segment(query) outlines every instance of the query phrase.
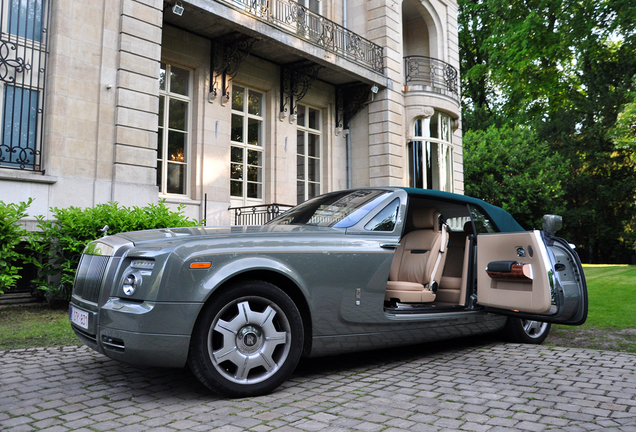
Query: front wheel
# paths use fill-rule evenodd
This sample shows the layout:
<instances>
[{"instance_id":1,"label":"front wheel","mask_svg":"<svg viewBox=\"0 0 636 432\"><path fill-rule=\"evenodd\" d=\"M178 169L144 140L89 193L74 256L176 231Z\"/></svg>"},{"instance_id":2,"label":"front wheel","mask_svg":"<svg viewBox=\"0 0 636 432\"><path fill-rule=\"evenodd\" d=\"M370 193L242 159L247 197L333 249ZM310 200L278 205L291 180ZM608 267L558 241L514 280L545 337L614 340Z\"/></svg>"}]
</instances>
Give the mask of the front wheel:
<instances>
[{"instance_id":1,"label":"front wheel","mask_svg":"<svg viewBox=\"0 0 636 432\"><path fill-rule=\"evenodd\" d=\"M197 322L191 340L188 363L192 371L202 383L212 390L229 397L245 397L261 395L272 391L285 381L296 367L302 352L304 337L302 319L296 306L289 296L272 284L260 281L246 281L220 293L203 311Z\"/></svg>"},{"instance_id":2,"label":"front wheel","mask_svg":"<svg viewBox=\"0 0 636 432\"><path fill-rule=\"evenodd\" d=\"M551 327L551 323L521 319L520 318L508 317L504 330L504 334L507 339L512 342L531 344L541 344L547 337Z\"/></svg>"}]
</instances>

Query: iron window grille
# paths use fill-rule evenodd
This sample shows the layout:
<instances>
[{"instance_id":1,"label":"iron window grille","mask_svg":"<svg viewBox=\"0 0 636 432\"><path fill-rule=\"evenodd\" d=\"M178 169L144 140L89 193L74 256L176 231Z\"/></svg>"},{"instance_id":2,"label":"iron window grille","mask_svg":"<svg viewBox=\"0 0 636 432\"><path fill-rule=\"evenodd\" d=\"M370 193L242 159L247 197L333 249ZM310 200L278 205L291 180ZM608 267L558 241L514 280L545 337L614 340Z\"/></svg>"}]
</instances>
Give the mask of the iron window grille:
<instances>
[{"instance_id":1,"label":"iron window grille","mask_svg":"<svg viewBox=\"0 0 636 432\"><path fill-rule=\"evenodd\" d=\"M2 116L2 129L0 135L0 167L4 168L35 171L43 171L41 162L43 133L45 83L48 48L49 0L0 0L0 108Z\"/></svg>"}]
</instances>

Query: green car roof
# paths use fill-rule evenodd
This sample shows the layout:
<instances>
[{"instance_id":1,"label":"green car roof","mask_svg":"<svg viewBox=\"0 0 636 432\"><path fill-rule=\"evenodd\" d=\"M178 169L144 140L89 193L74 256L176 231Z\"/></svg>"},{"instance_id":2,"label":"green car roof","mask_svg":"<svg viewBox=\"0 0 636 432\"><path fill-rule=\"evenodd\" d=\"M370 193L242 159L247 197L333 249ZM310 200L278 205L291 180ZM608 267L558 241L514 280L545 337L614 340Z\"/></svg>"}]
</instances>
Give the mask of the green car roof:
<instances>
[{"instance_id":1,"label":"green car roof","mask_svg":"<svg viewBox=\"0 0 636 432\"><path fill-rule=\"evenodd\" d=\"M488 203L482 200L468 196L435 190L411 188L402 187L409 195L413 195L438 199L464 203L478 207L484 212L489 215L491 220L501 232L521 232L526 231L509 213L501 208Z\"/></svg>"}]
</instances>

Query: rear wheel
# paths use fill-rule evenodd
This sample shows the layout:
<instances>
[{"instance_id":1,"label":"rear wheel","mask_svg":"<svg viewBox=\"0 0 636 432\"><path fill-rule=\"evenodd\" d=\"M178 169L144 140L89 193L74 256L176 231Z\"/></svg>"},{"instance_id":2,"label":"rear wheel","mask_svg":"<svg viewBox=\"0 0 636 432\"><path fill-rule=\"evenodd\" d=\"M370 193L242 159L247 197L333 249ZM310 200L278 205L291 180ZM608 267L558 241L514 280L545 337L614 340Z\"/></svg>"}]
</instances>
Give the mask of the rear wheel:
<instances>
[{"instance_id":1,"label":"rear wheel","mask_svg":"<svg viewBox=\"0 0 636 432\"><path fill-rule=\"evenodd\" d=\"M232 397L246 397L264 394L272 391L286 380L296 367L302 351L304 335L302 321L299 311L289 296L272 284L260 281L245 281L219 294L203 311L197 322L191 340L188 363L195 376L207 387L221 394Z\"/></svg>"},{"instance_id":2,"label":"rear wheel","mask_svg":"<svg viewBox=\"0 0 636 432\"><path fill-rule=\"evenodd\" d=\"M504 334L508 340L512 342L532 344L540 344L547 338L552 324L544 322L520 319L521 318L508 317L504 330Z\"/></svg>"}]
</instances>

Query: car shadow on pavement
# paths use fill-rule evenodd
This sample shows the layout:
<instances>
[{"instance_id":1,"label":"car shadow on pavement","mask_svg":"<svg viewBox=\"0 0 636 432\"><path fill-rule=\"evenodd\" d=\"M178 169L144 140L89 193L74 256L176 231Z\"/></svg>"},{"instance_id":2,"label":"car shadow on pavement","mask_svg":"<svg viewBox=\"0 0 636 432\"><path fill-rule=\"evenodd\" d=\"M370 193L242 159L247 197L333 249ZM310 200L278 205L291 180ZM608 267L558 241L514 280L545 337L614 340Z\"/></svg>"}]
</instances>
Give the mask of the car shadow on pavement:
<instances>
[{"instance_id":1,"label":"car shadow on pavement","mask_svg":"<svg viewBox=\"0 0 636 432\"><path fill-rule=\"evenodd\" d=\"M66 396L72 396L76 393L88 393L93 397L100 396L112 402L130 400L138 403L160 401L164 404L172 399L181 403L185 402L204 401L209 402L226 399L215 394L200 383L187 367L181 369L137 367L121 363L86 349L84 358L78 359L75 367L83 372L75 371L75 378L84 383L83 389L73 390L68 388ZM453 351L469 349L475 347L485 348L490 345L500 343L497 335L483 335L476 337L470 337L438 342L323 357L302 359L292 376L280 389L289 388L300 382L306 382L328 375L357 372L388 366L392 367L427 357L437 357L441 355L452 355Z\"/></svg>"},{"instance_id":2,"label":"car shadow on pavement","mask_svg":"<svg viewBox=\"0 0 636 432\"><path fill-rule=\"evenodd\" d=\"M483 348L490 345L504 342L498 332L476 336L472 336L441 341L373 350L368 351L313 358L305 358L301 360L293 375L300 377L322 374L336 373L345 370L356 370L374 368L385 364L406 363L429 356L438 356L452 351L478 347Z\"/></svg>"}]
</instances>

